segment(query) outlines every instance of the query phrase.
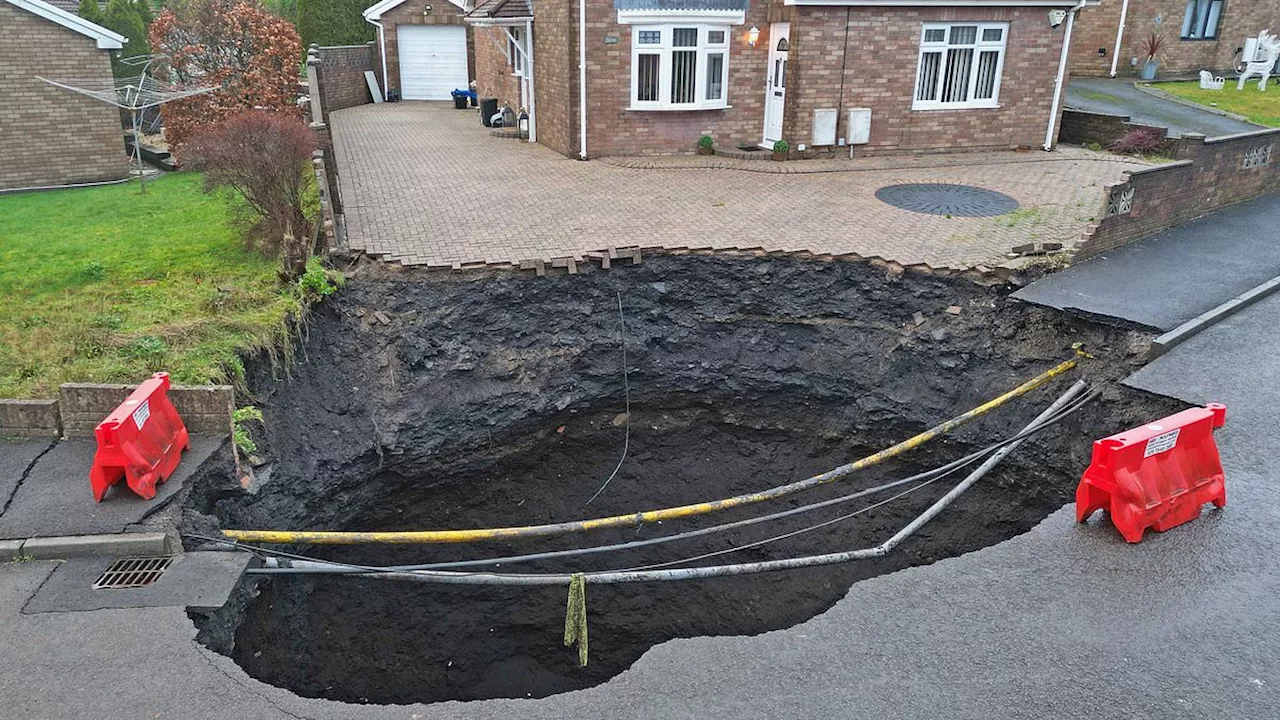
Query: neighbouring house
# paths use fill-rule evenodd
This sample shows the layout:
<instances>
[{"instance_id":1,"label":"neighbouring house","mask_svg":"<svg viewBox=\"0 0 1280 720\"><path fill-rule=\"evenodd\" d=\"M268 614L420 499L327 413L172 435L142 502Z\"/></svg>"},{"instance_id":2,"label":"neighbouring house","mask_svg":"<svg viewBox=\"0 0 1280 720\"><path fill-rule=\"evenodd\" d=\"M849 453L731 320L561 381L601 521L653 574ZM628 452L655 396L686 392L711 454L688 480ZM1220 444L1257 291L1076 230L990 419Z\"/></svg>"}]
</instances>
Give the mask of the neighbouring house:
<instances>
[{"instance_id":1,"label":"neighbouring house","mask_svg":"<svg viewBox=\"0 0 1280 720\"><path fill-rule=\"evenodd\" d=\"M1070 73L1088 76L1131 76L1137 74L1144 60L1141 46L1150 34L1162 35L1166 42L1158 56L1159 72L1164 75L1194 75L1203 69L1222 75L1230 74L1248 39L1257 37L1262 30L1280 31L1280 0L1107 0L1098 6L1086 8L1079 13L1070 58Z\"/></svg>"},{"instance_id":2,"label":"neighbouring house","mask_svg":"<svg viewBox=\"0 0 1280 720\"><path fill-rule=\"evenodd\" d=\"M474 79L480 94L529 113L530 138L571 157L690 153L701 135L711 135L718 147L771 147L775 141L830 155L880 154L1054 147L1069 28L1083 2L1064 0L488 0L474 7L443 0L433 5L422 0L384 0L365 11L365 18L379 26L388 87L406 99L447 99L449 91Z\"/></svg>"},{"instance_id":3,"label":"neighbouring house","mask_svg":"<svg viewBox=\"0 0 1280 720\"><path fill-rule=\"evenodd\" d=\"M110 53L122 48L126 38L42 0L0 0L0 129L0 189L29 188L117 180L128 176L128 164L119 111L114 107L46 83L38 78L63 79L109 87L112 82Z\"/></svg>"}]
</instances>

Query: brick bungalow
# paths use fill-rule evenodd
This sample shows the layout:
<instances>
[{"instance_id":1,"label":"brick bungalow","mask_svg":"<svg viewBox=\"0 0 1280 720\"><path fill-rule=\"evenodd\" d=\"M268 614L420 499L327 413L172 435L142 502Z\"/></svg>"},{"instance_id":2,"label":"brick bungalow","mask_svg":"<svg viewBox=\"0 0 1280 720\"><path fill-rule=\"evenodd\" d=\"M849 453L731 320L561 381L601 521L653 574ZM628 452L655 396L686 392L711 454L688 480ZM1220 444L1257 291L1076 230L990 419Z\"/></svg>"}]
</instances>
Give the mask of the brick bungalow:
<instances>
[{"instance_id":1,"label":"brick bungalow","mask_svg":"<svg viewBox=\"0 0 1280 720\"><path fill-rule=\"evenodd\" d=\"M1280 30L1280 0L1107 0L1099 6L1087 8L1079 13L1070 58L1070 72L1090 76L1136 75L1142 60L1140 46L1145 38L1152 33L1164 36L1166 43L1158 58L1162 75L1193 74L1205 69L1220 75L1230 74L1247 38L1256 38L1263 29Z\"/></svg>"},{"instance_id":2,"label":"brick bungalow","mask_svg":"<svg viewBox=\"0 0 1280 720\"><path fill-rule=\"evenodd\" d=\"M5 101L0 104L0 189L17 189L116 180L127 177L128 169L120 117L116 108L75 93L46 84L38 77L65 78L107 86L112 80L110 52L121 49L126 38L41 0L0 0L0 97Z\"/></svg>"}]
</instances>

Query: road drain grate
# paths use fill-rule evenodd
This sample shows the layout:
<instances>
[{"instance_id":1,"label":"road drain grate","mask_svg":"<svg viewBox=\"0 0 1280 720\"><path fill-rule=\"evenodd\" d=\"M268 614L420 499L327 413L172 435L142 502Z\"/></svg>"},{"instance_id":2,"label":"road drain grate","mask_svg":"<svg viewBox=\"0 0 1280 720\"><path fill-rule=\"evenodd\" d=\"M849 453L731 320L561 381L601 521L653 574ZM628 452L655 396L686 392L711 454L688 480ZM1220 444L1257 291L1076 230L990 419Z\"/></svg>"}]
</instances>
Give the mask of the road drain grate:
<instances>
[{"instance_id":1,"label":"road drain grate","mask_svg":"<svg viewBox=\"0 0 1280 720\"><path fill-rule=\"evenodd\" d=\"M146 557L142 558L124 558L114 561L93 584L93 589L120 589L144 587L157 581L173 561L173 557Z\"/></svg>"}]
</instances>

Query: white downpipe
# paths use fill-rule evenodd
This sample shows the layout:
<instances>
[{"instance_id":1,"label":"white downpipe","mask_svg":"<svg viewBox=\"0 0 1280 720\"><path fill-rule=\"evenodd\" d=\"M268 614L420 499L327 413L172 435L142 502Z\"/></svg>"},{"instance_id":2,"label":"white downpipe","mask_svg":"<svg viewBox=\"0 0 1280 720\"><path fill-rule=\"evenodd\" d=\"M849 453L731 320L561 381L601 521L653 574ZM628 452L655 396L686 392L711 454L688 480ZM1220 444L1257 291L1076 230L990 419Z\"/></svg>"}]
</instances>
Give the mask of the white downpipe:
<instances>
[{"instance_id":1,"label":"white downpipe","mask_svg":"<svg viewBox=\"0 0 1280 720\"><path fill-rule=\"evenodd\" d=\"M529 123L529 143L537 143L536 100L534 53L533 20L526 20L525 27L525 41L527 45L526 60L525 65L528 75L529 96L528 101Z\"/></svg>"},{"instance_id":2,"label":"white downpipe","mask_svg":"<svg viewBox=\"0 0 1280 720\"><path fill-rule=\"evenodd\" d=\"M1067 71L1068 57L1076 13L1085 6L1085 0L1081 0L1078 4L1068 11L1063 43L1054 91L1050 114L1043 149L1048 152L1053 150L1054 131L1057 123Z\"/></svg>"},{"instance_id":3,"label":"white downpipe","mask_svg":"<svg viewBox=\"0 0 1280 720\"><path fill-rule=\"evenodd\" d=\"M388 76L385 43L385 30L382 23L369 18L365 18L367 22L373 25L378 29L379 43L382 73L382 82L381 93L383 97L383 102L387 100L389 80Z\"/></svg>"},{"instance_id":4,"label":"white downpipe","mask_svg":"<svg viewBox=\"0 0 1280 720\"><path fill-rule=\"evenodd\" d=\"M1126 27L1127 13L1129 5L1129 0L1123 0L1114 50L1109 76L1116 77L1118 69L1118 63L1122 46L1122 41Z\"/></svg>"},{"instance_id":5,"label":"white downpipe","mask_svg":"<svg viewBox=\"0 0 1280 720\"><path fill-rule=\"evenodd\" d=\"M587 105L586 76L586 24L587 20L586 13L587 5L586 0L579 0L579 94L580 116L580 160L587 160Z\"/></svg>"}]
</instances>

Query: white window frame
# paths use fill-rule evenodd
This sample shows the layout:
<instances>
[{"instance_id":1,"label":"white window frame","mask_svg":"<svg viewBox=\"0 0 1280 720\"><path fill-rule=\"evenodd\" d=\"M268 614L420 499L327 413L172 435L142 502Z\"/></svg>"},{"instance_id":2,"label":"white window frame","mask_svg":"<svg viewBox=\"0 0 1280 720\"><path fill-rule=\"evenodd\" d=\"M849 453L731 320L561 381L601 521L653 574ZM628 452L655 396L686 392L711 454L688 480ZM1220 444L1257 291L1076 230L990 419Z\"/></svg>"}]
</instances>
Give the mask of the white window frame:
<instances>
[{"instance_id":1,"label":"white window frame","mask_svg":"<svg viewBox=\"0 0 1280 720\"><path fill-rule=\"evenodd\" d=\"M731 25L691 22L632 24L632 40L630 109L648 111L684 111L728 109L730 53L733 35ZM687 103L675 103L671 101L673 52L696 51L695 80L695 101ZM639 67L641 55L658 55L658 101L639 101L640 72ZM716 54L724 56L721 71L721 98L707 99L707 84L708 56ZM697 42L695 46L673 47L674 33L676 29L697 29ZM660 42L640 44L641 32L645 33L660 32ZM722 33L722 42L713 44L709 40L710 33Z\"/></svg>"},{"instance_id":2,"label":"white window frame","mask_svg":"<svg viewBox=\"0 0 1280 720\"><path fill-rule=\"evenodd\" d=\"M945 23L926 23L922 25L912 96L912 110L945 110L998 108L1004 66L1008 47L1009 23L965 22L954 21ZM945 102L941 100L947 58L949 50L971 48L975 51L968 78L967 101ZM979 74L978 69L982 52L998 51L992 97L985 99L974 99ZM928 53L941 53L941 57L934 100L920 100L921 67ZM951 43L953 27L977 27L975 42L971 44L955 44ZM1000 42L984 41L985 30L1001 29ZM927 33L931 31L944 30L944 41L926 41Z\"/></svg>"},{"instance_id":3,"label":"white window frame","mask_svg":"<svg viewBox=\"0 0 1280 720\"><path fill-rule=\"evenodd\" d=\"M1221 26L1225 0L1188 0L1184 16L1180 39L1185 40L1217 40Z\"/></svg>"},{"instance_id":4,"label":"white window frame","mask_svg":"<svg viewBox=\"0 0 1280 720\"><path fill-rule=\"evenodd\" d=\"M511 75L518 77L524 77L524 57L525 41L523 37L524 29L519 27L511 27L506 29L511 33L507 38L508 45L507 50L510 59Z\"/></svg>"}]
</instances>

